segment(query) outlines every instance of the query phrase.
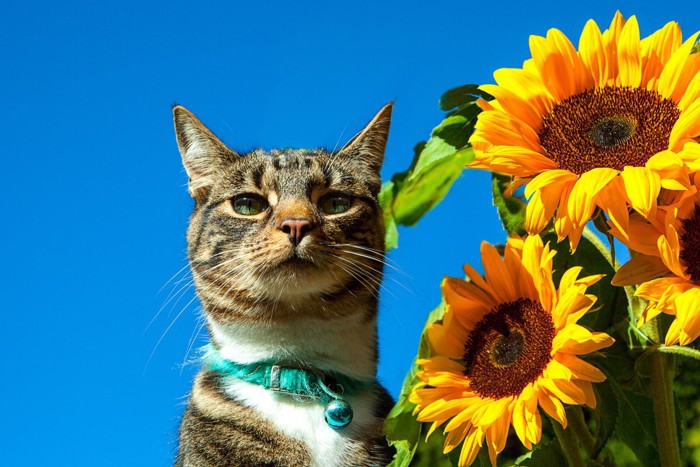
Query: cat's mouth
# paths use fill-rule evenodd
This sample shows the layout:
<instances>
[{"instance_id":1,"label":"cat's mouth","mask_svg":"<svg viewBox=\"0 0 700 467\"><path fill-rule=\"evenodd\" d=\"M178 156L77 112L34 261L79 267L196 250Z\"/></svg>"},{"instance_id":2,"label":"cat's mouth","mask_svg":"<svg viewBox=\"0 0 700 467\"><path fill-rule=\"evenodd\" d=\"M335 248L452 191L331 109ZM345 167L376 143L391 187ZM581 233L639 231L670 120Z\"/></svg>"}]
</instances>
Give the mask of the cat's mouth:
<instances>
[{"instance_id":1,"label":"cat's mouth","mask_svg":"<svg viewBox=\"0 0 700 467\"><path fill-rule=\"evenodd\" d=\"M299 267L317 267L317 265L313 258L305 254L299 252L298 249L294 249L290 254L279 263L280 266Z\"/></svg>"}]
</instances>

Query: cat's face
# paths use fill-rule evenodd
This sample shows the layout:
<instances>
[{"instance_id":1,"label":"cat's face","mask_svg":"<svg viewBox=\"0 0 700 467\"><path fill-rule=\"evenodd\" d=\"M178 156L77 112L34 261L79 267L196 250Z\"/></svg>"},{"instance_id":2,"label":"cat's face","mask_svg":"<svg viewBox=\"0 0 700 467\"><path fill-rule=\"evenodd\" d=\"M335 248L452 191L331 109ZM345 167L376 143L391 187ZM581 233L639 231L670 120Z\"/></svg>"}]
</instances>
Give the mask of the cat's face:
<instances>
[{"instance_id":1,"label":"cat's face","mask_svg":"<svg viewBox=\"0 0 700 467\"><path fill-rule=\"evenodd\" d=\"M382 271L384 244L384 230L377 195L381 185L379 174L388 131L391 106L386 106L355 139L338 152L290 149L267 152L259 150L240 155L229 149L183 107L174 108L177 137L184 164L190 178L190 193L197 200L188 231L188 251L198 293L206 310L224 320L276 310L287 313L304 307L305 302L330 300L335 295L358 289L376 294Z\"/></svg>"}]
</instances>

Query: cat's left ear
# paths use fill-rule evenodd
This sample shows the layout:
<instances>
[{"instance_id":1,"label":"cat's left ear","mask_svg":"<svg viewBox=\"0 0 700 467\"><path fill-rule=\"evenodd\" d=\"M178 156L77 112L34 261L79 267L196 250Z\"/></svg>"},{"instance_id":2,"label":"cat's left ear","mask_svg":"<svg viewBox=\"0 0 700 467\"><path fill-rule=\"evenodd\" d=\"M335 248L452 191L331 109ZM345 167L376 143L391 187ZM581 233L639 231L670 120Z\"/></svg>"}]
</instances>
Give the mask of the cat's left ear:
<instances>
[{"instance_id":1,"label":"cat's left ear","mask_svg":"<svg viewBox=\"0 0 700 467\"><path fill-rule=\"evenodd\" d=\"M378 175L382 165L390 127L393 102L390 102L382 108L366 126L366 127L344 146L339 152L349 157L356 158L369 166Z\"/></svg>"}]
</instances>

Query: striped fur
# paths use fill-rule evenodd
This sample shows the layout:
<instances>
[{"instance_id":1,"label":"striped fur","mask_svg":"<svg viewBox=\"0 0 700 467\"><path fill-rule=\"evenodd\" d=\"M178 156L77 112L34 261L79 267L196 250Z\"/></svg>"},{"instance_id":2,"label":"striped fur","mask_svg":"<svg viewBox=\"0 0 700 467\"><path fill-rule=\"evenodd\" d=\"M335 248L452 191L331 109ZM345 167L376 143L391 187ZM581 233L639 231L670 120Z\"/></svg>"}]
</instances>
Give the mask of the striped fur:
<instances>
[{"instance_id":1,"label":"striped fur","mask_svg":"<svg viewBox=\"0 0 700 467\"><path fill-rule=\"evenodd\" d=\"M188 230L188 251L197 292L205 313L211 341L225 358L244 363L265 360L338 372L369 382L375 380L377 359L376 325L379 287L383 274L384 229L377 197L381 184L379 173L388 134L391 111L390 103L340 151L287 149L239 154L228 148L185 108L174 107L175 129L195 206ZM300 401L239 381L224 380L215 373L202 371L195 382L180 428L179 466L379 466L388 464L392 454L382 434L382 423L393 402L383 387L375 385L350 399L356 415L349 427L336 431L323 422L323 409L318 402ZM234 211L232 200L243 194L252 194L266 199L267 207L258 214L244 215ZM323 199L338 193L351 200L349 210L331 215L321 209ZM294 240L286 223L303 220L304 234Z\"/></svg>"}]
</instances>

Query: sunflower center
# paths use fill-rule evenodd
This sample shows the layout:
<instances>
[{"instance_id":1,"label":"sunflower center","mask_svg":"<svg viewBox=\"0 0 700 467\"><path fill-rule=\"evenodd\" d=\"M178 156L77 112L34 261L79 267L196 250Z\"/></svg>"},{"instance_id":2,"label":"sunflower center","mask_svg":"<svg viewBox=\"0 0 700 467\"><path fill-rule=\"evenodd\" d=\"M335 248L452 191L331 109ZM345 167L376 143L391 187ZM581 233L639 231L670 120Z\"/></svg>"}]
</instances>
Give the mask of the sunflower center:
<instances>
[{"instance_id":1,"label":"sunflower center","mask_svg":"<svg viewBox=\"0 0 700 467\"><path fill-rule=\"evenodd\" d=\"M634 133L635 129L635 124L631 119L622 117L604 117L594 123L589 132L588 137L591 142L596 146L605 148L612 147L625 143Z\"/></svg>"},{"instance_id":2,"label":"sunflower center","mask_svg":"<svg viewBox=\"0 0 700 467\"><path fill-rule=\"evenodd\" d=\"M696 205L694 211L690 217L683 221L683 225L684 232L680 236L680 241L681 247L680 258L687 268L686 273L690 275L692 281L696 284L700 285L700 206Z\"/></svg>"},{"instance_id":3,"label":"sunflower center","mask_svg":"<svg viewBox=\"0 0 700 467\"><path fill-rule=\"evenodd\" d=\"M493 354L493 360L496 365L504 366L508 366L516 362L521 355L524 344L524 337L522 333L516 330L508 333L507 335L503 335L494 343Z\"/></svg>"},{"instance_id":4,"label":"sunflower center","mask_svg":"<svg viewBox=\"0 0 700 467\"><path fill-rule=\"evenodd\" d=\"M582 174L594 168L610 168L621 170L628 165L638 167L643 166L656 153L668 149L670 134L681 112L674 101L664 98L658 92L639 88L611 86L584 91L561 101L544 117L538 134L542 147L546 150L548 157L557 163L559 168Z\"/></svg>"},{"instance_id":5,"label":"sunflower center","mask_svg":"<svg viewBox=\"0 0 700 467\"><path fill-rule=\"evenodd\" d=\"M470 334L464 348L465 375L470 379L472 389L482 397L500 398L518 394L529 384L539 377L551 359L552 342L555 332L551 316L538 302L525 298L521 298L513 302L502 303L481 319Z\"/></svg>"}]
</instances>

